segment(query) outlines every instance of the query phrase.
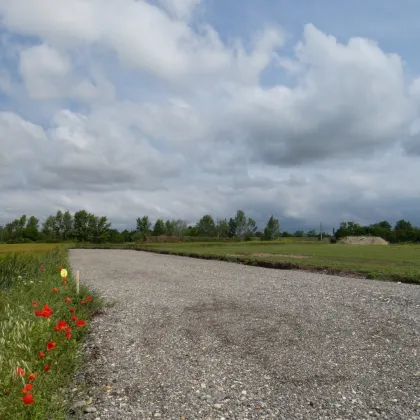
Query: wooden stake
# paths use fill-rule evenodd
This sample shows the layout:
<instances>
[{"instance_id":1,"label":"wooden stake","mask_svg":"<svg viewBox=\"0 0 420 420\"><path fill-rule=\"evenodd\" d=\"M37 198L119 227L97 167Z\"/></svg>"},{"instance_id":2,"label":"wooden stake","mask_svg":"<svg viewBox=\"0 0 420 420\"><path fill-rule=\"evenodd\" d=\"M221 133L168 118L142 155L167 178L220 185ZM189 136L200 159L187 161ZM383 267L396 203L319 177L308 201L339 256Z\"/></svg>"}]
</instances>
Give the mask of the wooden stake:
<instances>
[{"instance_id":1,"label":"wooden stake","mask_svg":"<svg viewBox=\"0 0 420 420\"><path fill-rule=\"evenodd\" d=\"M79 270L77 270L76 275L76 288L77 294L79 294L80 280L80 274Z\"/></svg>"}]
</instances>

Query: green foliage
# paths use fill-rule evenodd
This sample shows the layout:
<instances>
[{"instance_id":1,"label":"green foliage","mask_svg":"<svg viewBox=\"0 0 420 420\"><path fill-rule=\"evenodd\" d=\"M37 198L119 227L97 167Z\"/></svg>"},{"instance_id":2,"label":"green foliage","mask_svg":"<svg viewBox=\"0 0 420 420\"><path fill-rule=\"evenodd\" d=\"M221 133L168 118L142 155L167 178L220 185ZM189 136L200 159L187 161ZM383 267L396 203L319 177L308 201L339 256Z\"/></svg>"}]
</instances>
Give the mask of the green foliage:
<instances>
[{"instance_id":1,"label":"green foliage","mask_svg":"<svg viewBox=\"0 0 420 420\"><path fill-rule=\"evenodd\" d=\"M280 225L279 220L272 215L269 219L266 226L264 230L263 238L266 240L273 240L279 236L280 232Z\"/></svg>"},{"instance_id":2,"label":"green foliage","mask_svg":"<svg viewBox=\"0 0 420 420\"><path fill-rule=\"evenodd\" d=\"M196 225L196 229L198 230L199 236L205 236L210 237L215 236L216 231L216 227L215 223L213 219L210 215L204 215L199 221Z\"/></svg>"},{"instance_id":3,"label":"green foliage","mask_svg":"<svg viewBox=\"0 0 420 420\"><path fill-rule=\"evenodd\" d=\"M161 219L157 219L154 226L153 231L153 235L156 236L164 235L166 233L166 229L165 222Z\"/></svg>"},{"instance_id":4,"label":"green foliage","mask_svg":"<svg viewBox=\"0 0 420 420\"><path fill-rule=\"evenodd\" d=\"M92 293L93 302L88 305L81 305L81 298L89 295L89 290L82 285L80 298L77 296L75 286L68 263L66 252L60 248L48 253L33 255L12 255L7 257L9 267L7 271L7 276L11 275L13 279L11 286L6 290L0 290L0 418L6 420L39 420L48 418L65 419L67 407L62 403L66 398L66 391L76 370L81 365L81 354L77 349L86 331L86 327L80 328L75 327L71 319L70 307L75 307L78 318L88 321L92 313L102 305L101 299ZM26 406L21 399L23 395L21 391L25 383L29 383L28 372L36 373L36 378L32 381L33 387L31 392L36 403ZM60 320L64 320L73 326L70 339L65 338L63 332L53 332L53 326ZM38 310L46 303L52 308L53 313L50 319L35 316L33 302L39 302ZM57 265L65 266L69 272L67 287L63 288ZM50 351L46 351L46 344L49 340L56 342L56 347ZM16 367L22 367L25 371L25 376L16 375ZM5 271L0 271L0 283L5 283ZM47 356L41 360L38 351L43 351ZM51 366L50 371L45 372L43 368L47 364ZM58 287L59 293L52 293L52 287ZM71 297L72 303L65 303L65 297ZM45 270L40 269L41 264L45 266Z\"/></svg>"}]
</instances>

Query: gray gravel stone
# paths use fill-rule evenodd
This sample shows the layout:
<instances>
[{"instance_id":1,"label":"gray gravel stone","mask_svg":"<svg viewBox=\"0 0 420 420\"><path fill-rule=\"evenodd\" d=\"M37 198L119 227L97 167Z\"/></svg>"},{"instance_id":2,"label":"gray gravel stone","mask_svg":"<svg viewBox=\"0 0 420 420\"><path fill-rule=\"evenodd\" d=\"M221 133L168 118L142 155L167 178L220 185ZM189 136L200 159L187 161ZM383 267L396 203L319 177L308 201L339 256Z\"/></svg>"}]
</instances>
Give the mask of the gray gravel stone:
<instances>
[{"instance_id":1,"label":"gray gravel stone","mask_svg":"<svg viewBox=\"0 0 420 420\"><path fill-rule=\"evenodd\" d=\"M88 283L109 300L116 300L116 305L106 309L102 316L94 318L84 350L88 359L83 371L85 381L101 419L148 419L159 413L163 419L249 419L253 418L296 419L420 419L420 286L330 276L301 271L282 271L218 262L119 250L70 250L72 268L81 270L81 281ZM221 401L214 390L225 392L227 399Z\"/></svg>"}]
</instances>

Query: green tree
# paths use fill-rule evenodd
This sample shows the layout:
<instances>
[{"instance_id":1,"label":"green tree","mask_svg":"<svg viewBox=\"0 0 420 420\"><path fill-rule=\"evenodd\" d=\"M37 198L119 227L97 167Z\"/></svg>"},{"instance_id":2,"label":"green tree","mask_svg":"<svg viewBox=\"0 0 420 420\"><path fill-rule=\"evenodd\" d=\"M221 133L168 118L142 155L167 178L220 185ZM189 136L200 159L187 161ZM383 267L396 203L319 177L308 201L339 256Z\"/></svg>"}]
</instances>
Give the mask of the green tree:
<instances>
[{"instance_id":1,"label":"green tree","mask_svg":"<svg viewBox=\"0 0 420 420\"><path fill-rule=\"evenodd\" d=\"M213 218L209 215L204 215L199 221L196 225L196 227L198 231L200 236L209 237L215 236L216 230L215 222L214 222Z\"/></svg>"},{"instance_id":2,"label":"green tree","mask_svg":"<svg viewBox=\"0 0 420 420\"><path fill-rule=\"evenodd\" d=\"M58 239L62 239L63 237L63 214L61 210L58 210L55 217L54 222L54 228L53 226L55 237Z\"/></svg>"},{"instance_id":3,"label":"green tree","mask_svg":"<svg viewBox=\"0 0 420 420\"><path fill-rule=\"evenodd\" d=\"M247 225L247 220L244 211L240 210L238 210L235 216L236 231L236 235L242 239L246 231Z\"/></svg>"},{"instance_id":4,"label":"green tree","mask_svg":"<svg viewBox=\"0 0 420 420\"><path fill-rule=\"evenodd\" d=\"M218 220L216 223L216 233L217 237L224 238L228 237L229 235L229 228L228 221L225 219L221 219L223 220Z\"/></svg>"},{"instance_id":5,"label":"green tree","mask_svg":"<svg viewBox=\"0 0 420 420\"><path fill-rule=\"evenodd\" d=\"M42 230L45 236L49 239L53 239L54 237L54 230L55 220L55 216L51 215L47 217L43 224L43 228Z\"/></svg>"},{"instance_id":6,"label":"green tree","mask_svg":"<svg viewBox=\"0 0 420 420\"><path fill-rule=\"evenodd\" d=\"M31 216L27 221L26 226L23 232L23 237L32 241L34 241L38 240L40 236L39 229L39 221L35 216Z\"/></svg>"},{"instance_id":7,"label":"green tree","mask_svg":"<svg viewBox=\"0 0 420 420\"><path fill-rule=\"evenodd\" d=\"M236 222L234 218L230 218L228 222L228 237L231 238L235 237L237 234L237 227Z\"/></svg>"},{"instance_id":8,"label":"green tree","mask_svg":"<svg viewBox=\"0 0 420 420\"><path fill-rule=\"evenodd\" d=\"M137 218L136 223L137 221L137 229L136 227L137 232L138 232L143 235L148 235L150 232L151 227L151 223L148 216L146 215L141 218Z\"/></svg>"},{"instance_id":9,"label":"green tree","mask_svg":"<svg viewBox=\"0 0 420 420\"><path fill-rule=\"evenodd\" d=\"M80 210L82 211L77 211L74 215L73 224L73 228L74 234L77 240L80 241L88 241L89 239L90 234L89 229L89 215L87 211L85 210Z\"/></svg>"},{"instance_id":10,"label":"green tree","mask_svg":"<svg viewBox=\"0 0 420 420\"><path fill-rule=\"evenodd\" d=\"M173 235L177 237L183 237L186 235L187 231L187 226L186 222L180 219L179 219L172 221L172 227Z\"/></svg>"},{"instance_id":11,"label":"green tree","mask_svg":"<svg viewBox=\"0 0 420 420\"><path fill-rule=\"evenodd\" d=\"M63 239L66 240L70 239L73 235L72 228L73 230L73 217L69 211L67 211L63 214L62 219L62 229Z\"/></svg>"},{"instance_id":12,"label":"green tree","mask_svg":"<svg viewBox=\"0 0 420 420\"><path fill-rule=\"evenodd\" d=\"M319 236L318 232L314 229L310 230L306 233L307 238L308 237L317 237Z\"/></svg>"},{"instance_id":13,"label":"green tree","mask_svg":"<svg viewBox=\"0 0 420 420\"><path fill-rule=\"evenodd\" d=\"M169 236L173 236L173 222L171 220L167 220L165 223L166 234Z\"/></svg>"},{"instance_id":14,"label":"green tree","mask_svg":"<svg viewBox=\"0 0 420 420\"><path fill-rule=\"evenodd\" d=\"M263 238L266 240L272 240L276 238L280 233L280 225L279 220L272 215L270 217L264 230Z\"/></svg>"},{"instance_id":15,"label":"green tree","mask_svg":"<svg viewBox=\"0 0 420 420\"><path fill-rule=\"evenodd\" d=\"M156 236L164 235L166 233L166 229L165 224L163 220L159 218L159 219L156 220L153 230L153 235Z\"/></svg>"}]
</instances>

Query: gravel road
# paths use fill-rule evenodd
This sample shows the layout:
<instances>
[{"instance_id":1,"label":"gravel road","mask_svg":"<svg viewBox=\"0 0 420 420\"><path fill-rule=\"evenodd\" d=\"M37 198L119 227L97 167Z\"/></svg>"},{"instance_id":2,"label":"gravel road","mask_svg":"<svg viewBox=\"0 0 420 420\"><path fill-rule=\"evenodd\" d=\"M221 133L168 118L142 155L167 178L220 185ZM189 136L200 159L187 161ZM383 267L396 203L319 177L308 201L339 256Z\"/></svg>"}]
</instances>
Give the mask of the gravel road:
<instances>
[{"instance_id":1,"label":"gravel road","mask_svg":"<svg viewBox=\"0 0 420 420\"><path fill-rule=\"evenodd\" d=\"M301 271L280 271L221 262L120 250L70 250L72 268L81 270L81 279L117 304L92 321L90 334L86 343L87 366L78 377L80 385L85 382L96 412L82 417L96 419L260 419L269 418L290 420L297 419L420 419L420 286L330 276Z\"/></svg>"}]
</instances>

